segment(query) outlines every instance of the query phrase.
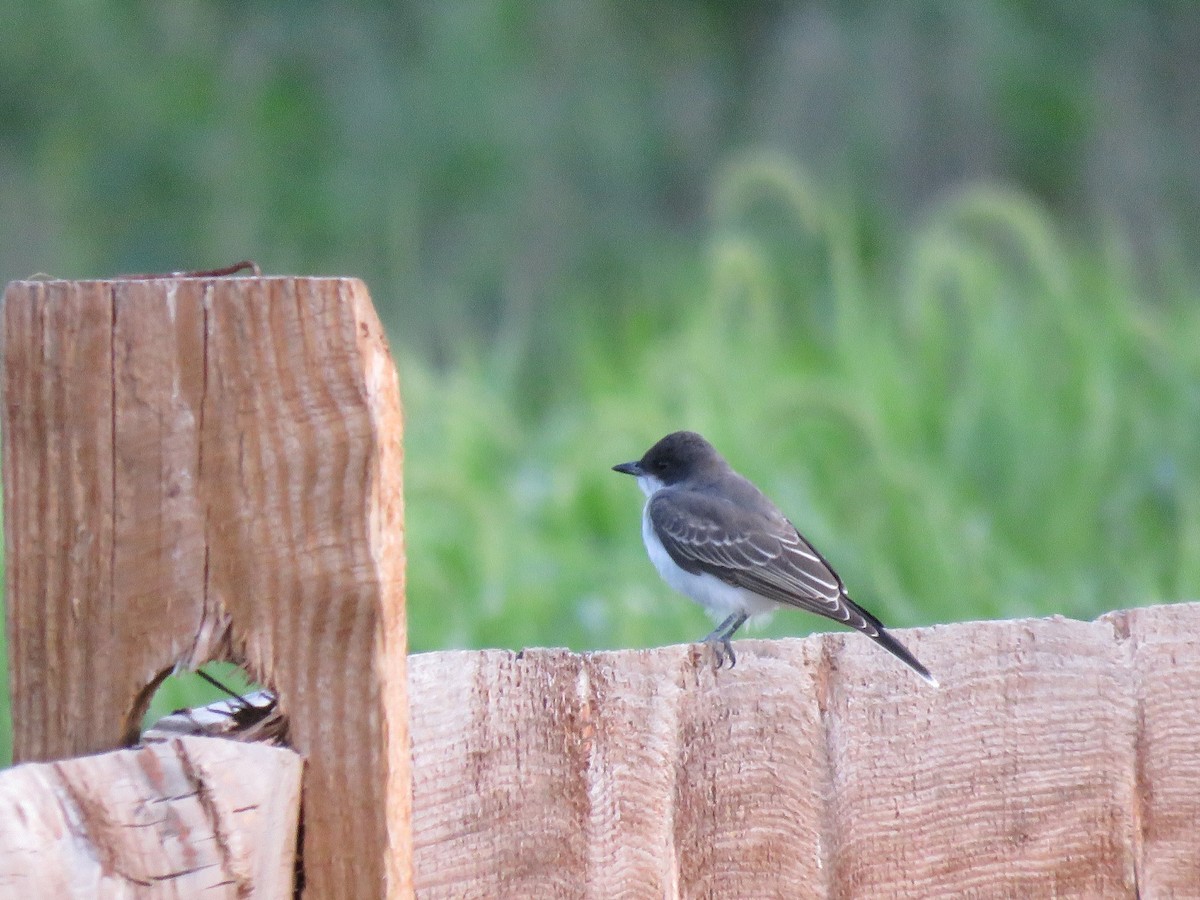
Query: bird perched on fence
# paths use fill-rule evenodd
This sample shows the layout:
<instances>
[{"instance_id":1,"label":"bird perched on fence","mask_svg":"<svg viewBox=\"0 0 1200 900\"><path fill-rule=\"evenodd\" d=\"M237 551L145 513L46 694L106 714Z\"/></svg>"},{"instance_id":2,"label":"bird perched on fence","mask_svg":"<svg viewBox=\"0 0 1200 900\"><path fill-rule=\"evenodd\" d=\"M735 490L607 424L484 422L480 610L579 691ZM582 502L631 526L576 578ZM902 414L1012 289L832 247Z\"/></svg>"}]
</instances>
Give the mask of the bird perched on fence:
<instances>
[{"instance_id":1,"label":"bird perched on fence","mask_svg":"<svg viewBox=\"0 0 1200 900\"><path fill-rule=\"evenodd\" d=\"M839 575L756 486L732 469L708 441L695 432L679 431L662 438L637 461L617 464L613 470L635 476L646 497L641 534L651 560L664 580L673 588L695 600L716 617L725 617L703 640L713 648L719 669L727 658L731 667L737 663L730 638L752 616L785 607L796 607L843 623L875 640L935 687L939 683L904 646L888 633L877 618L851 600Z\"/></svg>"}]
</instances>

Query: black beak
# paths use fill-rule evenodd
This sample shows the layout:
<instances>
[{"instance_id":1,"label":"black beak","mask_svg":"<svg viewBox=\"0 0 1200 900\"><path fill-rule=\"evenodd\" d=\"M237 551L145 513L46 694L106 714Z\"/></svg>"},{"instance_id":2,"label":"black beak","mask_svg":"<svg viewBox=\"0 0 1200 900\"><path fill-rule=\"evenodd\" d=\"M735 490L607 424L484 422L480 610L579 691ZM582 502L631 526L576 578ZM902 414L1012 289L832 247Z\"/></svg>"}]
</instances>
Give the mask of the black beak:
<instances>
[{"instance_id":1,"label":"black beak","mask_svg":"<svg viewBox=\"0 0 1200 900\"><path fill-rule=\"evenodd\" d=\"M636 461L632 461L616 465L612 467L614 471L631 475L636 477L643 474L640 464Z\"/></svg>"}]
</instances>

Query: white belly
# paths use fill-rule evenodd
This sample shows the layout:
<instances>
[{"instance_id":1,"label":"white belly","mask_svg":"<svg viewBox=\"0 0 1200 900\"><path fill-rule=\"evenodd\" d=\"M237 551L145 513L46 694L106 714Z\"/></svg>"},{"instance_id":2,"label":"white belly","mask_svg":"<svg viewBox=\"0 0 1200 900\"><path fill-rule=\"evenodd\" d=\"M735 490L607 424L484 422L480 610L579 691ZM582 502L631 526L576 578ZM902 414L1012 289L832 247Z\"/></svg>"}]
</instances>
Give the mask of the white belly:
<instances>
[{"instance_id":1,"label":"white belly","mask_svg":"<svg viewBox=\"0 0 1200 900\"><path fill-rule=\"evenodd\" d=\"M716 619L722 619L734 612L744 612L753 617L779 609L779 603L746 590L730 585L711 575L690 573L678 566L666 551L650 523L647 505L643 512L642 530L644 543L651 561L665 582L674 589L700 604Z\"/></svg>"}]
</instances>

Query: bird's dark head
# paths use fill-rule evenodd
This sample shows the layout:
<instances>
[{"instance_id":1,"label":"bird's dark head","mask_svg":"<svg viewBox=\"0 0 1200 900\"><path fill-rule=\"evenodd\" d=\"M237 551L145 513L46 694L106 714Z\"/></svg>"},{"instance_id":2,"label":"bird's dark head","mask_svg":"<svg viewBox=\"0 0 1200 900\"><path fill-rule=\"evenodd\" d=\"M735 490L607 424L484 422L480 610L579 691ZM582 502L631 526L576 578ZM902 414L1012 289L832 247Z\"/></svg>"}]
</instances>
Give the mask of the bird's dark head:
<instances>
[{"instance_id":1,"label":"bird's dark head","mask_svg":"<svg viewBox=\"0 0 1200 900\"><path fill-rule=\"evenodd\" d=\"M689 478L704 474L712 469L725 467L725 462L708 441L695 432L681 431L669 434L657 442L637 461L619 464L612 468L616 471L644 479L643 490L649 485L658 486L669 486Z\"/></svg>"}]
</instances>

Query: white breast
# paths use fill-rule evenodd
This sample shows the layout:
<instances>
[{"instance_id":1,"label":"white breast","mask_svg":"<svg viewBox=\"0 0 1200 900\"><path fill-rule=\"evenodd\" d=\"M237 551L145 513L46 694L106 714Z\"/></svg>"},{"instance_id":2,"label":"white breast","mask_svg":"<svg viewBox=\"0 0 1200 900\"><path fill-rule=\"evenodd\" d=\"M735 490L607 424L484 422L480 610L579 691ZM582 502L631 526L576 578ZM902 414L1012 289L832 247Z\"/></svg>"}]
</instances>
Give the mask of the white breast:
<instances>
[{"instance_id":1,"label":"white breast","mask_svg":"<svg viewBox=\"0 0 1200 900\"><path fill-rule=\"evenodd\" d=\"M722 619L736 611L742 611L754 617L780 608L776 602L741 588L730 585L711 575L690 573L678 566L670 556L655 532L649 516L649 502L643 510L642 535L649 557L660 575L669 586L700 604L716 619Z\"/></svg>"}]
</instances>

